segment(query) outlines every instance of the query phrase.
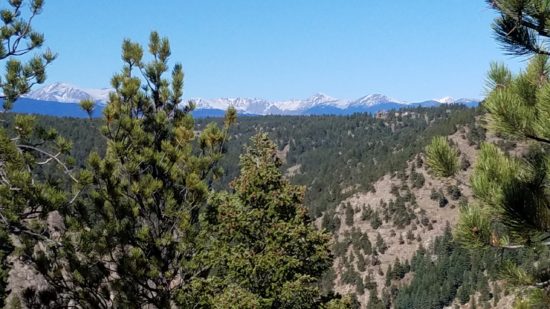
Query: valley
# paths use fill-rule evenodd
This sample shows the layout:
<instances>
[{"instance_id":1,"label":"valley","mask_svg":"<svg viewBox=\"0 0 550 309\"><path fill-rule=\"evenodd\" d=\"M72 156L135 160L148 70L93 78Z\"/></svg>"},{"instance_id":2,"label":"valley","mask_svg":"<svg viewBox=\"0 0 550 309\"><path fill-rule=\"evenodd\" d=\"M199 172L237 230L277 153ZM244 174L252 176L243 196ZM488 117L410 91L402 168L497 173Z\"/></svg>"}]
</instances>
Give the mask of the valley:
<instances>
[{"instance_id":1,"label":"valley","mask_svg":"<svg viewBox=\"0 0 550 309\"><path fill-rule=\"evenodd\" d=\"M224 190L232 190L227 186L238 174L238 155L253 135L260 131L267 132L277 144L285 173L293 182L307 187L305 203L317 227L332 232L333 265L320 283L326 293L333 291L343 295L354 295L362 308L376 308L368 304L373 295L385 301L397 302L397 293L388 300L390 289L402 288L411 283L415 275L408 272L388 281L389 273L397 261L409 265L419 249L433 250L434 246L445 233L456 224L459 209L472 198L472 191L467 185L480 143L485 139L485 134L479 123L479 110L458 105L445 107L415 108L387 114L382 120L365 113L348 116L284 116L240 117L232 132L222 163L224 174L215 187ZM73 154L78 166L85 166L87 154L94 149L102 153L105 146L96 129L101 125L101 121L40 116L39 125L55 127L61 134L74 141ZM427 170L422 153L427 142L435 135L447 135L460 152L461 170L456 179L451 181L436 177ZM196 128L201 130L212 119L197 119ZM18 276L14 269L13 279Z\"/></svg>"}]
</instances>

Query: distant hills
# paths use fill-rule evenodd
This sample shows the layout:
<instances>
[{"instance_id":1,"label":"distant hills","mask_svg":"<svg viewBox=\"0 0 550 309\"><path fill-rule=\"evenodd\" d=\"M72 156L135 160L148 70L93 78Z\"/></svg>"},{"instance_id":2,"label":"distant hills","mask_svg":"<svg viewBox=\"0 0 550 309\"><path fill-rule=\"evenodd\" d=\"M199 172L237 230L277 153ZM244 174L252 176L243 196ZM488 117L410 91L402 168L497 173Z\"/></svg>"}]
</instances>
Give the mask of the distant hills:
<instances>
[{"instance_id":1,"label":"distant hills","mask_svg":"<svg viewBox=\"0 0 550 309\"><path fill-rule=\"evenodd\" d=\"M200 98L192 99L198 105L194 113L195 117L220 117L229 106L234 106L240 114L245 115L347 115L360 112L375 113L380 111L420 106L425 107L432 107L444 104L463 104L471 107L480 104L478 99L461 99L455 100L449 97L418 102L407 103L381 94L370 94L354 100L347 100L335 98L322 93L318 93L308 98L299 100L273 101L256 98L229 98L207 99ZM94 112L94 117L99 117L112 89L107 88L101 89L89 89L77 87L66 83L55 83L33 91L16 102L14 108L14 112L43 114L56 116L87 117L86 113L82 111L77 103L85 99L96 101L98 106Z\"/></svg>"}]
</instances>

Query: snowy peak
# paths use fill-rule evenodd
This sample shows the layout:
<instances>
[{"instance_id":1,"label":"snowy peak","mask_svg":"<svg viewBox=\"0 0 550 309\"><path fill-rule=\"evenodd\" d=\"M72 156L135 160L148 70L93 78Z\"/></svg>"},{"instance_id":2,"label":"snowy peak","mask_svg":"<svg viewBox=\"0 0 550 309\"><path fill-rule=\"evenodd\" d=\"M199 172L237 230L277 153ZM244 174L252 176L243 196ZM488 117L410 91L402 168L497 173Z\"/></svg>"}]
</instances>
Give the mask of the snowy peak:
<instances>
[{"instance_id":1,"label":"snowy peak","mask_svg":"<svg viewBox=\"0 0 550 309\"><path fill-rule=\"evenodd\" d=\"M347 100L338 99L323 93L318 93L304 100L298 102L299 108L298 106L297 110L303 110L320 106L332 106L340 108L344 108L349 105L349 101ZM281 103L276 105L283 110L285 110Z\"/></svg>"},{"instance_id":2,"label":"snowy peak","mask_svg":"<svg viewBox=\"0 0 550 309\"><path fill-rule=\"evenodd\" d=\"M337 99L327 95L323 93L317 93L310 97L305 100L306 102L310 102L315 105L324 103L329 102L337 101Z\"/></svg>"},{"instance_id":3,"label":"snowy peak","mask_svg":"<svg viewBox=\"0 0 550 309\"><path fill-rule=\"evenodd\" d=\"M473 103L480 102L480 100L478 99L465 98L455 99L451 97L447 96L449 97L444 97L439 99L435 99L433 100L441 104L461 104L470 105Z\"/></svg>"},{"instance_id":4,"label":"snowy peak","mask_svg":"<svg viewBox=\"0 0 550 309\"><path fill-rule=\"evenodd\" d=\"M40 89L33 91L25 96L29 98L47 101L53 101L67 103L75 103L84 100L89 99L93 99L91 95L80 89L71 85L63 83L56 83L44 87Z\"/></svg>"},{"instance_id":5,"label":"snowy peak","mask_svg":"<svg viewBox=\"0 0 550 309\"><path fill-rule=\"evenodd\" d=\"M281 115L348 114L359 112L375 112L381 110L397 109L409 106L422 106L427 107L457 103L469 106L476 106L480 100L472 99L461 99L455 100L450 97L416 103L406 103L381 94L370 94L354 100L338 99L323 93L317 93L305 99L295 99L280 101L271 101L259 98L242 98L244 97L206 99L200 98L192 99L196 104L197 110L222 112L232 105L240 114L270 115L272 114ZM33 91L26 95L27 98L44 101L51 101L67 103L77 103L85 99L89 99L104 105L108 100L109 93L114 90L108 88L98 89L91 89L81 88L65 83L55 83Z\"/></svg>"},{"instance_id":6,"label":"snowy peak","mask_svg":"<svg viewBox=\"0 0 550 309\"><path fill-rule=\"evenodd\" d=\"M372 94L370 95L364 96L350 103L352 104L349 105L358 106L372 106L377 104L390 103L403 103L398 100L394 99L381 94Z\"/></svg>"},{"instance_id":7,"label":"snowy peak","mask_svg":"<svg viewBox=\"0 0 550 309\"><path fill-rule=\"evenodd\" d=\"M99 89L83 89L86 93L90 94L94 101L102 102L105 103L107 102L109 98L109 94L115 90L112 88L101 88Z\"/></svg>"},{"instance_id":8,"label":"snowy peak","mask_svg":"<svg viewBox=\"0 0 550 309\"><path fill-rule=\"evenodd\" d=\"M109 93L113 90L108 88L100 89L84 89L65 83L60 83L58 82L30 92L25 97L37 100L61 102L64 103L77 103L83 100L90 100L104 103L107 101Z\"/></svg>"},{"instance_id":9,"label":"snowy peak","mask_svg":"<svg viewBox=\"0 0 550 309\"><path fill-rule=\"evenodd\" d=\"M451 104L455 103L455 101L452 97L449 96L445 97L438 99L433 100L436 101L442 104Z\"/></svg>"},{"instance_id":10,"label":"snowy peak","mask_svg":"<svg viewBox=\"0 0 550 309\"><path fill-rule=\"evenodd\" d=\"M268 107L270 104L268 101L260 99L252 98L229 98L207 99L198 98L193 100L196 104L198 109L219 109L224 110L231 106L241 112L250 112L250 110L262 110Z\"/></svg>"}]
</instances>

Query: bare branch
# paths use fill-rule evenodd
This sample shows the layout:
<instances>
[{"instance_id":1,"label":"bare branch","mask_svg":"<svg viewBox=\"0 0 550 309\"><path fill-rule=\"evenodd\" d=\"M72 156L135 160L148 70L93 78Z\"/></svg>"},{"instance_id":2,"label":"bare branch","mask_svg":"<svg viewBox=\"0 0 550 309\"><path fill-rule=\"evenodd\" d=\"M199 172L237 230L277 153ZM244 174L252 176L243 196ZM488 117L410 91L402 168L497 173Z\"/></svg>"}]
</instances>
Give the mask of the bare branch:
<instances>
[{"instance_id":1,"label":"bare branch","mask_svg":"<svg viewBox=\"0 0 550 309\"><path fill-rule=\"evenodd\" d=\"M31 146L27 145L23 145L19 144L18 147L21 148L33 150L49 157L54 160L61 166L62 166L65 171L65 172L75 183L79 183L79 181L71 174L71 170L60 160L55 156L47 152L36 147Z\"/></svg>"}]
</instances>

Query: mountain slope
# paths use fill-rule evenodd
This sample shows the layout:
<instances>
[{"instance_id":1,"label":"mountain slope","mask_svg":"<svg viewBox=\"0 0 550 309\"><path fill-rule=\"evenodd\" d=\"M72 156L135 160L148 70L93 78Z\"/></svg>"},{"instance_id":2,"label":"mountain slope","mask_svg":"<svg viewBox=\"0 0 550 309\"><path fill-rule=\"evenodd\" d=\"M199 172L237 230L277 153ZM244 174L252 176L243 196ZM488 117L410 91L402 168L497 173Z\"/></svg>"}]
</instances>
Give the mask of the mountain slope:
<instances>
[{"instance_id":1,"label":"mountain slope","mask_svg":"<svg viewBox=\"0 0 550 309\"><path fill-rule=\"evenodd\" d=\"M359 279L349 280L357 275L362 279L368 277L370 282L376 283L377 292L380 296L385 285L388 269L398 258L402 263L411 259L419 247L431 248L437 236L441 236L447 225L454 226L458 216L459 203L472 198L472 191L466 184L472 169L471 165L460 171L456 182L446 183L428 173L424 166L419 164L420 160L410 160L405 171L386 175L375 182L370 192L360 192L341 202L334 213L330 211L324 215L334 216L333 219L318 219L317 224L334 220L341 222L339 229L335 231L334 237L336 258L333 267L336 276L333 283L336 291L344 294L362 291L362 283L358 283ZM477 152L475 145L468 142L465 134L458 132L449 137L460 149L463 158L469 162L473 162ZM371 252L367 252L356 245L357 241L355 235L367 236L372 247ZM446 193L447 204L443 205L431 196L433 191ZM365 305L368 301L371 291L357 294L359 302ZM447 193L447 189L454 186L459 189L459 198L453 199ZM383 242L383 249L377 244L379 236ZM359 265L363 259L368 265ZM416 179L423 179L419 183Z\"/></svg>"}]
</instances>

